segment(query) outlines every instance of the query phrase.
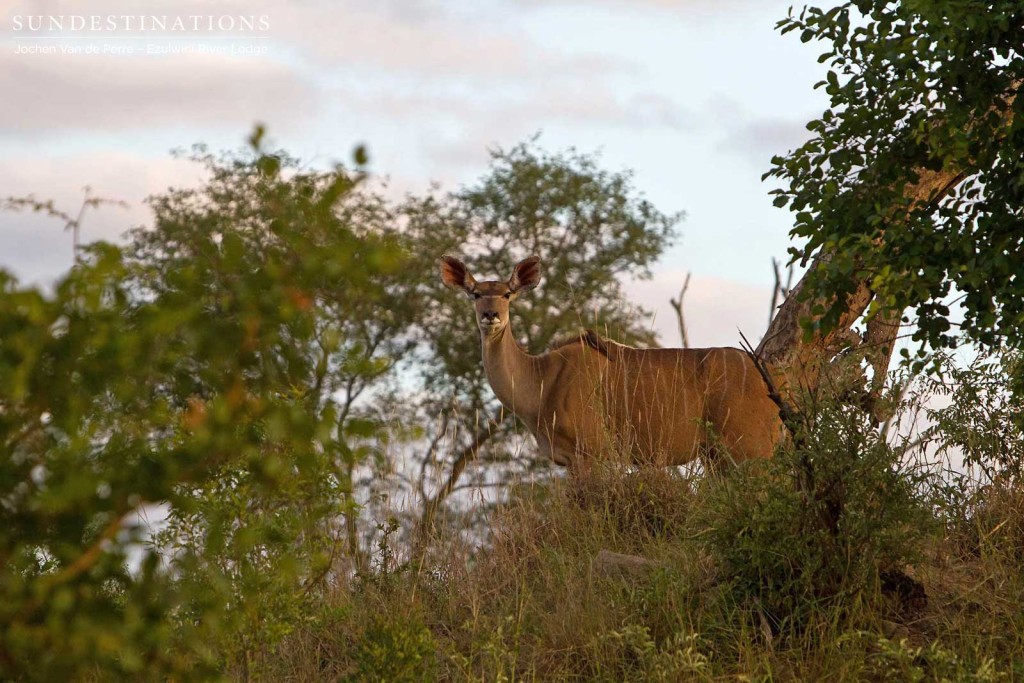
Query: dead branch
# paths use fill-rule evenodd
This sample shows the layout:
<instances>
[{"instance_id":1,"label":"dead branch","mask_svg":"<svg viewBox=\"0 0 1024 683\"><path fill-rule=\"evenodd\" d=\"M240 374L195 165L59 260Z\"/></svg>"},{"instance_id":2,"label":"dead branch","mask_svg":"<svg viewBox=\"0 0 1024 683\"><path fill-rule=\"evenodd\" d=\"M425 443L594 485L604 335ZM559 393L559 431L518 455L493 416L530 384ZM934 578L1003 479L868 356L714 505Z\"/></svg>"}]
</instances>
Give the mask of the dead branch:
<instances>
[{"instance_id":1,"label":"dead branch","mask_svg":"<svg viewBox=\"0 0 1024 683\"><path fill-rule=\"evenodd\" d=\"M774 277L774 283L769 315L768 321L770 325L780 302L785 300L789 295L792 287L792 281L794 274L794 267L792 263L788 264L785 285L783 283L780 271L781 262L773 257L772 262Z\"/></svg>"},{"instance_id":2,"label":"dead branch","mask_svg":"<svg viewBox=\"0 0 1024 683\"><path fill-rule=\"evenodd\" d=\"M775 383L767 366L753 348L741 330L741 348L748 354L765 383L768 390L768 396L778 407L780 419L792 438L796 444L798 431L798 416L796 412L782 396Z\"/></svg>"},{"instance_id":3,"label":"dead branch","mask_svg":"<svg viewBox=\"0 0 1024 683\"><path fill-rule=\"evenodd\" d=\"M433 498L429 499L425 504L419 527L421 535L426 535L431 529L436 512L441 503L453 492L459 479L469 463L477 459L482 448L497 432L501 422L508 417L500 410L493 420L487 420L482 426L478 428L471 443L461 450L454 460L450 474Z\"/></svg>"},{"instance_id":4,"label":"dead branch","mask_svg":"<svg viewBox=\"0 0 1024 683\"><path fill-rule=\"evenodd\" d=\"M679 294L678 299L670 298L670 302L676 313L682 348L689 348L688 334L685 322L683 310L683 303L684 297L689 285L692 272L688 272L685 279Z\"/></svg>"}]
</instances>

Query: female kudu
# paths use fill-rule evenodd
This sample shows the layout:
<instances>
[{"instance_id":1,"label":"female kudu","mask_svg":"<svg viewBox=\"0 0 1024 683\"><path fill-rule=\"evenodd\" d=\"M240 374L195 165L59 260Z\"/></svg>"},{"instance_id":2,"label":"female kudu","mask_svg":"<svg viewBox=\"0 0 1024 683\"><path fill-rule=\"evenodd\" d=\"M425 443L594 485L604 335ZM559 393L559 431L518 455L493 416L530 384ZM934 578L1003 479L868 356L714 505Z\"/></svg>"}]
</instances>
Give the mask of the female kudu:
<instances>
[{"instance_id":1,"label":"female kudu","mask_svg":"<svg viewBox=\"0 0 1024 683\"><path fill-rule=\"evenodd\" d=\"M542 453L559 464L581 469L594 459L621 458L638 464L681 465L702 454L716 461L726 457L734 461L770 456L784 432L776 404L768 397L768 388L748 354L736 348L676 349L639 349L604 340L590 330L574 340L539 355L530 355L516 342L509 323L510 302L540 282L540 259L534 255L516 265L508 281L476 281L462 262L447 255L441 262L442 280L449 288L462 290L474 300L486 375L498 400L524 423L536 439Z\"/></svg>"}]
</instances>

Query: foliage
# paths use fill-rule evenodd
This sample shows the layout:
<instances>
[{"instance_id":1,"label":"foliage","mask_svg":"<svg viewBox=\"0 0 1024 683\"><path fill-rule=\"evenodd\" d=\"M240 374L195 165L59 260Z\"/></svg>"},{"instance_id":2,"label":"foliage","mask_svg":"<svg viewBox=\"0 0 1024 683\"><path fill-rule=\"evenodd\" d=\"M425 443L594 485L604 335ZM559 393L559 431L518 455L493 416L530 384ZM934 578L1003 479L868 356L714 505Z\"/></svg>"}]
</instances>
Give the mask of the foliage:
<instances>
[{"instance_id":1,"label":"foliage","mask_svg":"<svg viewBox=\"0 0 1024 683\"><path fill-rule=\"evenodd\" d=\"M522 311L529 343L543 347L558 332L578 326L574 307L581 304L628 339L650 339L625 301L618 276L643 274L670 237L674 221L635 196L627 175L602 172L591 158L573 153L550 156L524 146L496 154L494 168L477 186L443 196L411 197L398 206L367 185L358 169L309 170L287 154L262 150L262 130L255 131L250 151L216 156L197 146L190 158L205 170L202 186L169 190L152 198L153 225L131 231L123 249L102 243L81 248L77 264L49 295L3 276L0 305L0 436L9 455L0 466L0 499L8 532L2 540L4 637L0 655L4 676L75 677L92 670L124 676L251 674L282 640L337 619L312 609L324 594L342 589L355 574L380 589L401 579L392 545L398 522L381 527L382 567L370 564L360 476L390 472L393 443L417 432L407 413L429 420L455 393L473 405L489 405L473 331L466 335L464 303L437 291L436 257L464 243L500 271L528 250L548 256L552 285ZM430 640L381 621L378 636L409 649L408 667L419 668ZM378 653L371 633L359 669L369 673L406 661L386 647ZM427 393L396 375L399 366L423 373ZM167 515L161 531L149 539L142 517ZM56 210L42 201L10 201L9 206ZM518 240L500 240L514 224Z\"/></svg>"},{"instance_id":2,"label":"foliage","mask_svg":"<svg viewBox=\"0 0 1024 683\"><path fill-rule=\"evenodd\" d=\"M792 257L805 262L818 254L829 254L809 276L804 294L830 302L818 311L822 327L834 327L854 286L866 279L876 296L874 308L917 309L914 338L935 348L956 346L960 337L948 298L960 294L963 336L989 346L1003 341L1016 349L1024 345L1024 285L1018 275L1024 242L1024 97L1019 97L1024 79L1024 10L1018 0L990 0L982 2L850 0L825 10L810 6L778 23L783 33L798 31L802 41L821 40L829 46L819 60L829 65L826 79L820 83L830 97L830 108L807 126L813 137L787 157L776 157L767 176L783 181L775 202L796 212L792 236L806 240L801 247L791 248ZM905 186L928 173L944 173L957 187L946 197L905 195Z\"/></svg>"},{"instance_id":3,"label":"foliage","mask_svg":"<svg viewBox=\"0 0 1024 683\"><path fill-rule=\"evenodd\" d=\"M924 680L975 682L980 683L1002 680L1003 676L992 658L984 658L978 662L967 661L955 652L937 642L933 642L925 646L911 644L905 639L897 641L868 632L856 632L842 638L840 645L844 646L848 643L856 643L855 648L863 648L865 644L873 651L873 656L865 659L862 675L868 680L926 681Z\"/></svg>"},{"instance_id":4,"label":"foliage","mask_svg":"<svg viewBox=\"0 0 1024 683\"><path fill-rule=\"evenodd\" d=\"M950 512L930 506L932 482L892 470L895 453L845 413L817 420L817 431L808 441L817 483L810 505L794 481L808 465L796 454L719 479L691 478L666 470L619 471L597 467L587 478L520 486L492 519L492 540L479 549L445 537L442 559L328 597L322 609L338 615L327 625L286 636L259 674L272 679L311 679L326 671L350 679L368 657L366 635L373 628L374 662L405 661L431 633L438 679L458 681L789 680L1013 680L1024 671L1024 616L1018 606L1024 597L1024 570L1015 521L1024 495L1007 491L972 513L981 545L977 552L960 553L961 538L943 535L939 520ZM643 571L608 572L596 559L599 550L643 556L649 564ZM924 589L909 602L885 584L887 568L912 575ZM818 515L838 484L842 508L835 525ZM851 461L850 448L866 449L864 462Z\"/></svg>"},{"instance_id":5,"label":"foliage","mask_svg":"<svg viewBox=\"0 0 1024 683\"><path fill-rule=\"evenodd\" d=\"M822 406L797 448L779 452L773 459L752 464L750 469L729 478L712 494L706 522L709 542L741 603L763 612L774 630L796 634L807 626L811 617L858 601L873 599L886 571L900 570L915 559L928 528L928 512L920 494L920 478L903 460L904 452L890 446L859 411L844 406Z\"/></svg>"},{"instance_id":6,"label":"foliage","mask_svg":"<svg viewBox=\"0 0 1024 683\"><path fill-rule=\"evenodd\" d=\"M49 294L19 286L4 274L0 299L0 435L5 456L0 463L0 497L3 512L0 664L4 675L45 679L79 677L94 668L130 677L214 673L235 651L218 649L244 627L263 638L259 624L289 617L274 611L307 594L330 563L328 530L332 519L352 509L338 465L368 456L359 445L379 434L370 422L342 421L336 403L306 389L338 368L360 377L372 376L377 366L361 339L330 324L331 307L380 298L379 277L399 268L400 251L380 237L355 230L333 209L353 192L359 176L340 169L311 178L284 174L285 159L259 152L212 166L206 193L173 193L156 201L157 229L137 237L129 254L104 243L85 248L80 263ZM132 518L145 504L169 503L180 552L170 572L161 567L156 550L139 547L142 531ZM260 226L217 210L218 204L249 211L230 194L235 182L245 185ZM129 550L143 555L138 571L125 566Z\"/></svg>"},{"instance_id":7,"label":"foliage","mask_svg":"<svg viewBox=\"0 0 1024 683\"><path fill-rule=\"evenodd\" d=\"M249 273L262 274L244 290L259 300L278 278L292 307L309 313L301 329L288 322L279 331L285 347L268 360L293 411L317 422L319 433L299 450L287 441L295 437L286 423L267 422L259 427L270 444L257 461L233 460L206 485L186 487L170 511L168 528L156 539L160 547L173 550L178 581L192 586L185 609L198 610L217 597L223 602L222 619L237 619L231 630L245 636L223 643L225 655L243 665L252 646L272 644L302 619L303 611L334 572L363 564L354 474L359 466L374 459L386 435L358 400L412 345L405 334L416 303L404 271L404 247L391 225L393 217L379 197L359 190L359 177L340 168L327 172L304 169L284 155L219 159L200 154L196 159L206 166L210 180L200 189L173 190L153 199L154 227L134 233L132 259L141 274L138 289L159 297L188 287L189 295L209 307L230 294L232 281Z\"/></svg>"},{"instance_id":8,"label":"foliage","mask_svg":"<svg viewBox=\"0 0 1024 683\"><path fill-rule=\"evenodd\" d=\"M357 670L352 680L378 683L432 681L435 675L436 644L430 632L422 623L406 618L395 620L383 615L372 617L356 647L353 656Z\"/></svg>"},{"instance_id":9,"label":"foliage","mask_svg":"<svg viewBox=\"0 0 1024 683\"><path fill-rule=\"evenodd\" d=\"M946 358L942 364L943 374L929 382L928 391L947 400L948 406L926 410L930 424L926 437L935 442L939 452L960 458L965 467L977 467L988 481L1000 478L1020 482L1024 473L1024 395L1008 386L1008 378L1024 377L1021 371L1022 356L1018 351L1001 354L979 354L966 367Z\"/></svg>"},{"instance_id":10,"label":"foliage","mask_svg":"<svg viewBox=\"0 0 1024 683\"><path fill-rule=\"evenodd\" d=\"M688 680L712 680L709 657L704 652L706 646L698 635L679 633L661 648L652 637L645 626L628 625L620 630L600 634L594 643L597 648L611 650L596 658L597 665L592 681L678 681L684 678ZM606 670L601 665L608 660L619 665Z\"/></svg>"}]
</instances>

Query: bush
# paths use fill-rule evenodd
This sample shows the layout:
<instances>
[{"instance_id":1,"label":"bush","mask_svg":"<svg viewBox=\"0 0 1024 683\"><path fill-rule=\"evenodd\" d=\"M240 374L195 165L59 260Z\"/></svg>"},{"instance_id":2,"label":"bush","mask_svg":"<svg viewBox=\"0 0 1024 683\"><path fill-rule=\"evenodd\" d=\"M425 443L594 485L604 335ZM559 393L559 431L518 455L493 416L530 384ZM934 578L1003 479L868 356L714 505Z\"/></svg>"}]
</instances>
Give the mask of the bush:
<instances>
[{"instance_id":1,"label":"bush","mask_svg":"<svg viewBox=\"0 0 1024 683\"><path fill-rule=\"evenodd\" d=\"M697 634L680 632L659 646L646 627L637 625L627 625L621 629L601 634L594 639L594 669L592 681L651 681L712 680L710 661L703 649L707 646Z\"/></svg>"},{"instance_id":2,"label":"bush","mask_svg":"<svg viewBox=\"0 0 1024 683\"><path fill-rule=\"evenodd\" d=\"M341 373L367 382L379 374L380 361L352 328L353 313L382 296L382 282L403 264L400 244L359 230L339 209L352 201L360 175L344 170L298 173L293 162L255 147L251 153L222 159L199 157L211 175L204 187L154 197L155 227L134 232L125 250L102 242L82 248L76 264L52 290L21 286L0 271L0 505L5 530L0 539L0 678L69 679L100 673L109 677L218 677L238 659L244 667L259 640L276 641L302 620L302 608L328 576L340 541L334 521L355 511L350 477L353 467L373 457L372 444L386 437L379 425L339 408L332 382ZM145 504L166 503L173 512L164 548L144 544L146 531L136 522ZM137 571L127 568L132 552L144 556ZM173 548L175 556L165 565L157 552Z\"/></svg>"},{"instance_id":3,"label":"bush","mask_svg":"<svg viewBox=\"0 0 1024 683\"><path fill-rule=\"evenodd\" d=\"M814 617L850 613L857 604L874 599L888 572L899 571L916 558L932 517L920 494L919 476L901 461L901 453L889 446L861 413L842 407L823 408L798 449L782 450L774 459L754 462L709 487L704 520L710 553L718 559L733 595L742 607L762 613L774 633L799 633Z\"/></svg>"},{"instance_id":4,"label":"bush","mask_svg":"<svg viewBox=\"0 0 1024 683\"><path fill-rule=\"evenodd\" d=\"M925 380L924 392L947 397L949 402L945 407L926 409L926 416L932 424L925 435L937 445L939 452L961 460L964 468L976 468L989 482L999 478L1010 481L1024 481L1024 390L1019 384L1024 381L1024 353L1007 351L1002 353L980 354L965 368L949 357L938 357L935 362L940 371L936 377Z\"/></svg>"},{"instance_id":5,"label":"bush","mask_svg":"<svg viewBox=\"0 0 1024 683\"><path fill-rule=\"evenodd\" d=\"M985 682L1001 680L1005 677L998 670L992 658L984 658L979 662L971 662L938 642L932 642L926 646L914 645L904 639L896 641L867 632L852 632L838 641L839 650L850 652L863 665L858 673L858 678L875 681L929 681Z\"/></svg>"}]
</instances>

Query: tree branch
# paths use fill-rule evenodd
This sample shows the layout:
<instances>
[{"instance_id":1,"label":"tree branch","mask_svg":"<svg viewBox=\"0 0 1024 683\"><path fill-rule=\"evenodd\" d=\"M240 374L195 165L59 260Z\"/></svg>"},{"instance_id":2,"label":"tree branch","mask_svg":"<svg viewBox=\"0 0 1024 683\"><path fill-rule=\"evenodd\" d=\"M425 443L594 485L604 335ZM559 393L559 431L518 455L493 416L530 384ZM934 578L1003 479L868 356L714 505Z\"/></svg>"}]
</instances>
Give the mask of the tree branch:
<instances>
[{"instance_id":1,"label":"tree branch","mask_svg":"<svg viewBox=\"0 0 1024 683\"><path fill-rule=\"evenodd\" d=\"M499 424L508 417L499 417L492 421L488 421L478 429L471 443L464 448L456 457L453 463L451 472L443 485L434 497L425 504L423 514L420 521L420 532L423 536L431 529L434 517L439 506L454 490L459 479L469 463L476 460L482 447L497 433Z\"/></svg>"},{"instance_id":2,"label":"tree branch","mask_svg":"<svg viewBox=\"0 0 1024 683\"><path fill-rule=\"evenodd\" d=\"M683 303L684 297L689 285L692 272L688 272L685 279L679 294L678 299L670 298L670 302L676 313L682 348L689 348L688 332L685 323L683 309Z\"/></svg>"},{"instance_id":3,"label":"tree branch","mask_svg":"<svg viewBox=\"0 0 1024 683\"><path fill-rule=\"evenodd\" d=\"M852 293L846 297L845 308L836 326L824 332L812 326L820 317L811 312L822 303L819 299L802 296L811 273L830 262L834 254L823 251L816 255L807 271L778 309L756 351L756 356L771 367L779 381L781 391L792 402L796 376L807 382L806 390L814 391L821 379L823 367L837 354L850 346L850 330L854 323L863 316L874 296L866 278L856 281ZM938 171L920 170L917 182L906 186L903 193L913 200L912 208L921 204L935 205L967 176L961 168ZM899 327L891 323L902 316L902 310L887 312L885 318L874 325L871 332L872 344L887 351L878 354L872 365L883 383ZM810 334L806 337L801 321L809 321L812 325ZM873 390L882 387L873 381Z\"/></svg>"}]
</instances>

